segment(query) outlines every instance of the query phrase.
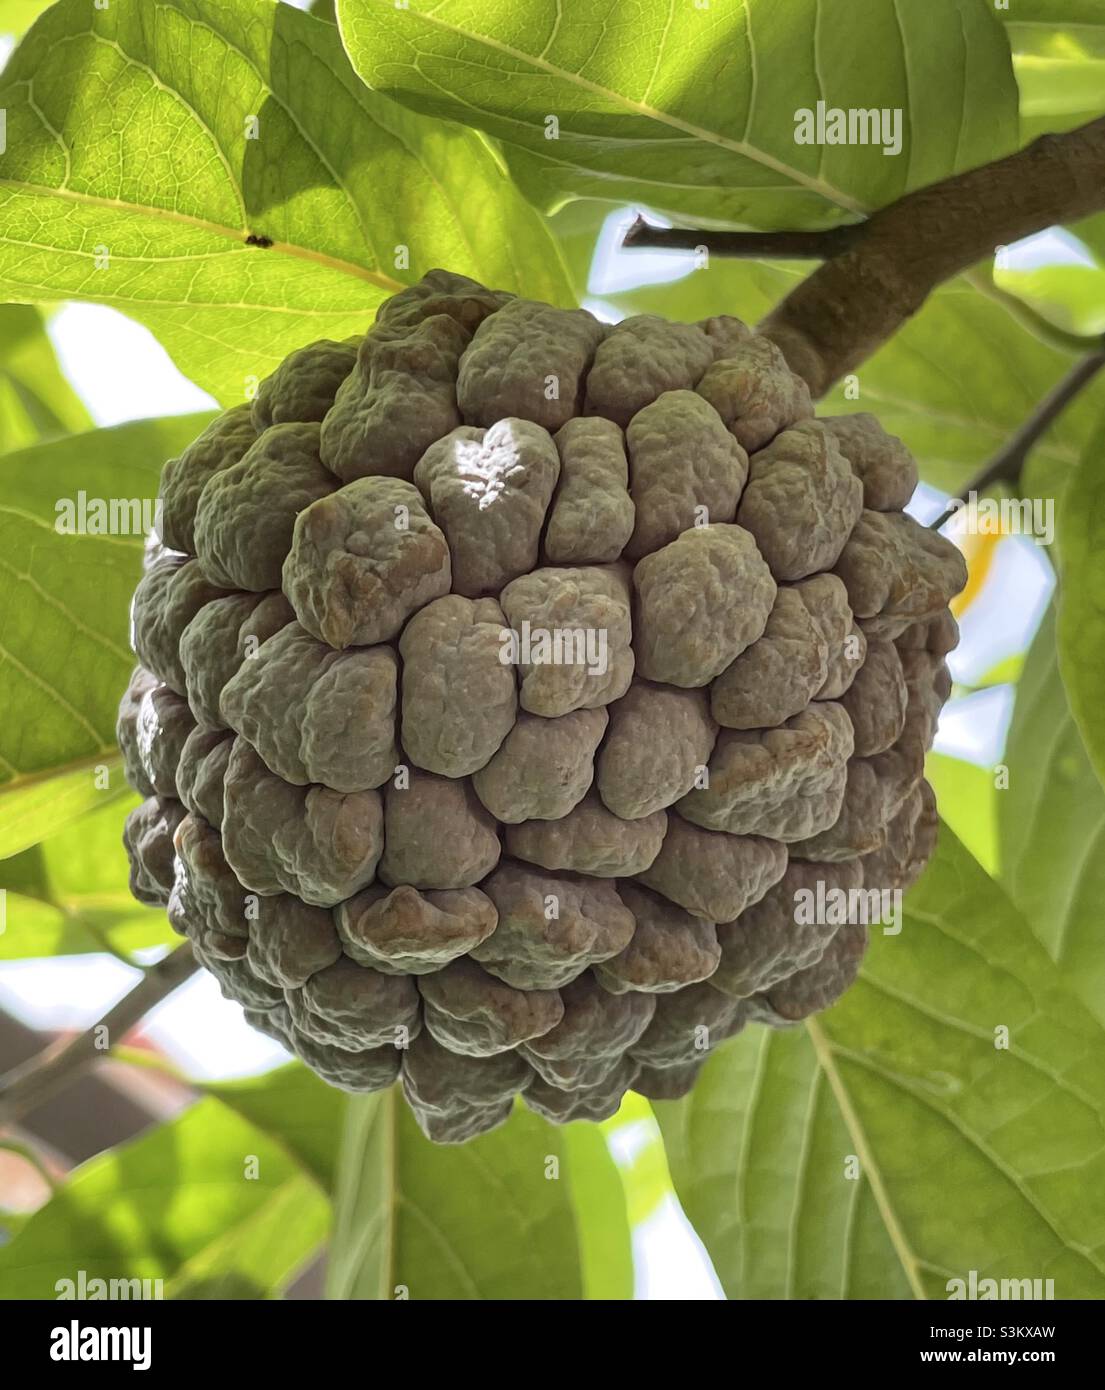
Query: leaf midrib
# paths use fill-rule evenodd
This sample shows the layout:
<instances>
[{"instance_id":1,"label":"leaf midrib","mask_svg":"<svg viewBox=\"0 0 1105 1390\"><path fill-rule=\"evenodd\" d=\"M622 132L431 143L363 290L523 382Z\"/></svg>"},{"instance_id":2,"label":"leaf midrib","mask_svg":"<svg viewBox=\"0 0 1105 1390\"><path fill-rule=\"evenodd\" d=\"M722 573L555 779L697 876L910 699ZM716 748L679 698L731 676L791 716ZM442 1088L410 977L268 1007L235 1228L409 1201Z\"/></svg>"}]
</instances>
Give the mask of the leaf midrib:
<instances>
[{"instance_id":1,"label":"leaf midrib","mask_svg":"<svg viewBox=\"0 0 1105 1390\"><path fill-rule=\"evenodd\" d=\"M33 184L24 180L0 178L0 186L35 195L71 201L79 205L103 208L191 227L233 241L241 247L248 229L235 228L190 214L159 207L65 189ZM405 286L387 275L293 242L275 241L268 250L281 252L366 281L390 293L401 291ZM198 307L193 303L183 307Z\"/></svg>"},{"instance_id":2,"label":"leaf midrib","mask_svg":"<svg viewBox=\"0 0 1105 1390\"><path fill-rule=\"evenodd\" d=\"M536 55L528 54L503 41L449 23L428 12L416 16L424 22L461 39L477 43L514 61L524 64L631 112L747 159L784 177L852 213L862 215L870 211L869 206L820 179L807 175L742 139L738 140L664 112L644 101L636 101L607 87L561 68ZM454 93L452 99L461 101Z\"/></svg>"},{"instance_id":3,"label":"leaf midrib","mask_svg":"<svg viewBox=\"0 0 1105 1390\"><path fill-rule=\"evenodd\" d=\"M886 1231L915 1297L927 1302L927 1296L919 1272L923 1262L920 1257L911 1247L891 1202L881 1170L877 1164L865 1130L833 1059L832 1047L815 1018L810 1018L804 1023L819 1065L830 1085L846 1126L856 1147L863 1171L870 1185Z\"/></svg>"}]
</instances>

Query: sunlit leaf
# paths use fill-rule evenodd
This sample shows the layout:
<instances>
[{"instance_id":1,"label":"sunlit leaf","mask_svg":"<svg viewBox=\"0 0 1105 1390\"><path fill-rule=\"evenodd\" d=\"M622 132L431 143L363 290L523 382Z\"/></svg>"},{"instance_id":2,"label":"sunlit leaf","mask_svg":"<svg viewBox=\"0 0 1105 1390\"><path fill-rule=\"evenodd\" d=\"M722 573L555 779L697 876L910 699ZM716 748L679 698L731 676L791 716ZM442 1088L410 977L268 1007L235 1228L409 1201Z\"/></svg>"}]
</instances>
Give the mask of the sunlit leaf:
<instances>
[{"instance_id":1,"label":"sunlit leaf","mask_svg":"<svg viewBox=\"0 0 1105 1390\"><path fill-rule=\"evenodd\" d=\"M319 1248L326 1235L330 1206L324 1194L280 1145L213 1097L198 1102L177 1118L79 1166L49 1202L24 1223L11 1243L0 1248L0 1298L54 1299L61 1279L87 1278L164 1280L164 1297L264 1298L277 1294Z\"/></svg>"},{"instance_id":2,"label":"sunlit leaf","mask_svg":"<svg viewBox=\"0 0 1105 1390\"><path fill-rule=\"evenodd\" d=\"M1007 44L992 11L964 0L930 0L922 6L874 0L860 8L846 0L748 0L742 5L628 7L615 0L600 0L566 24L562 7L544 0L449 0L423 12L384 0L337 0L339 28L354 65L369 86L415 109L480 128L521 153L523 186L544 204L569 194L642 203L697 221L775 227L833 223L890 201L905 191L1002 154L1016 142L1016 91ZM798 144L796 111L821 102L830 107L903 112L900 152L892 156L875 143Z\"/></svg>"},{"instance_id":3,"label":"sunlit leaf","mask_svg":"<svg viewBox=\"0 0 1105 1390\"><path fill-rule=\"evenodd\" d=\"M999 860L997 829L997 796L994 773L989 769L961 759L930 751L926 759L925 775L935 791L942 818L975 858L990 875L997 876Z\"/></svg>"},{"instance_id":4,"label":"sunlit leaf","mask_svg":"<svg viewBox=\"0 0 1105 1390\"><path fill-rule=\"evenodd\" d=\"M235 403L292 349L320 337L344 338L367 329L382 298L439 265L556 302L570 302L568 279L542 219L515 189L487 143L469 131L426 120L366 90L349 67L335 27L290 7L243 0L173 0L157 5L61 0L30 33L0 77L0 106L7 109L7 150L0 157L0 295L24 302L77 298L116 306L152 328L180 368L224 403Z\"/></svg>"},{"instance_id":5,"label":"sunlit leaf","mask_svg":"<svg viewBox=\"0 0 1105 1390\"><path fill-rule=\"evenodd\" d=\"M161 465L195 436L209 416L187 416L140 422L78 435L0 457L0 572L8 597L0 617L0 679L5 695L5 718L0 725L0 825L9 835L0 852L8 855L28 843L22 816L33 809L36 834L50 829L49 806L55 800L62 818L85 806L86 790L123 789L114 732L117 704L134 663L128 640L130 598L141 571L144 535L64 534L57 529L59 503L79 503L79 497L134 500L136 516L141 517L140 503L156 496ZM4 803L15 797L14 814Z\"/></svg>"},{"instance_id":6,"label":"sunlit leaf","mask_svg":"<svg viewBox=\"0 0 1105 1390\"><path fill-rule=\"evenodd\" d=\"M1067 264L1046 266L1031 270L999 269L995 274L995 281L1003 288L1014 294L1062 330L1089 338L1105 333L1105 268Z\"/></svg>"},{"instance_id":7,"label":"sunlit leaf","mask_svg":"<svg viewBox=\"0 0 1105 1390\"><path fill-rule=\"evenodd\" d=\"M231 1081L202 1083L202 1088L281 1143L327 1191L332 1190L347 1100L347 1094L328 1085L297 1060L260 1076Z\"/></svg>"},{"instance_id":8,"label":"sunlit leaf","mask_svg":"<svg viewBox=\"0 0 1105 1390\"><path fill-rule=\"evenodd\" d=\"M123 820L139 799L121 784L119 794L98 793L97 808L75 823L47 834L31 848L0 863L0 887L6 891L6 929L0 936L0 959L16 959L112 950L121 954L177 941L163 910L146 907L135 900L128 889L128 864L122 841Z\"/></svg>"}]
</instances>

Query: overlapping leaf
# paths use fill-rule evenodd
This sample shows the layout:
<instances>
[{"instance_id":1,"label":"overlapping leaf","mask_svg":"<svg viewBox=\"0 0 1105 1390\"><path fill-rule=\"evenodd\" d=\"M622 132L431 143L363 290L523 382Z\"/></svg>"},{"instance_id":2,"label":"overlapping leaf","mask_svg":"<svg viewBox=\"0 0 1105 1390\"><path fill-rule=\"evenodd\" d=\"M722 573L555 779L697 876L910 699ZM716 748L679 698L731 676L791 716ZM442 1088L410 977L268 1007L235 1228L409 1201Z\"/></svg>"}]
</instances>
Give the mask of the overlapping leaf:
<instances>
[{"instance_id":1,"label":"overlapping leaf","mask_svg":"<svg viewBox=\"0 0 1105 1390\"><path fill-rule=\"evenodd\" d=\"M354 65L369 86L418 110L476 126L504 142L530 195L552 205L565 196L589 196L646 204L694 221L764 227L826 225L890 201L905 191L1001 154L1016 142L1016 91L1006 42L993 12L968 0L931 0L923 6L872 0L860 8L848 0L747 0L742 5L641 7L600 0L582 14L546 0L447 0L425 12L383 0L337 0L339 28ZM796 144L796 109L814 109L820 100L829 107L900 110L903 148L892 158L874 144Z\"/></svg>"},{"instance_id":2,"label":"overlapping leaf","mask_svg":"<svg viewBox=\"0 0 1105 1390\"><path fill-rule=\"evenodd\" d=\"M120 772L115 772L115 791L96 791L90 777L82 775L97 808L62 829L51 828L47 814L42 821L50 832L31 848L0 862L0 888L6 891L5 929L0 935L0 961L110 950L122 954L177 941L163 911L138 904L128 890L128 864L122 841L123 820L139 799L124 786ZM24 838L38 827L18 828ZM57 798L46 809L58 813Z\"/></svg>"},{"instance_id":3,"label":"overlapping leaf","mask_svg":"<svg viewBox=\"0 0 1105 1390\"><path fill-rule=\"evenodd\" d=\"M953 1278L1053 1279L1057 1298L1101 1298L1105 1292L1105 1083L1103 1025L1084 1009L1009 900L944 828L937 856L907 899L902 934L877 937L858 983L835 1008L806 1024L805 1034L778 1040L741 1038L717 1052L690 1098L655 1106L670 1147L675 1185L731 1297L830 1296L901 1297L905 1282L916 1297L944 1299ZM849 1176L853 1157L863 1177Z\"/></svg>"},{"instance_id":4,"label":"overlapping leaf","mask_svg":"<svg viewBox=\"0 0 1105 1390\"><path fill-rule=\"evenodd\" d=\"M276 1295L319 1248L326 1234L330 1206L323 1192L281 1145L215 1098L206 1098L174 1120L82 1164L45 1206L24 1223L11 1243L0 1249L0 1298L55 1299L59 1278L137 1279L163 1280L165 1298L256 1298Z\"/></svg>"},{"instance_id":5,"label":"overlapping leaf","mask_svg":"<svg viewBox=\"0 0 1105 1390\"><path fill-rule=\"evenodd\" d=\"M998 876L999 858L997 822L999 793L995 789L994 773L989 769L959 758L932 752L926 757L925 774L936 795L942 818L987 872L994 877Z\"/></svg>"},{"instance_id":6,"label":"overlapping leaf","mask_svg":"<svg viewBox=\"0 0 1105 1390\"><path fill-rule=\"evenodd\" d=\"M155 498L161 465L194 437L208 416L189 416L142 422L80 434L0 458L0 580L8 597L0 617L0 681L5 693L5 718L0 725L0 856L11 854L51 828L50 808L55 802L62 818L101 804L105 790L123 787L114 733L116 707L134 661L128 646L129 600L140 573L144 538L138 505L139 530L132 534L62 534L57 528L60 503L72 503L77 525L81 498L96 499L140 502Z\"/></svg>"},{"instance_id":7,"label":"overlapping leaf","mask_svg":"<svg viewBox=\"0 0 1105 1390\"><path fill-rule=\"evenodd\" d=\"M0 295L23 302L76 298L114 305L151 327L183 371L225 403L237 402L293 348L320 337L342 338L365 330L382 298L438 264L557 303L571 300L566 274L543 221L517 192L486 143L470 132L420 117L363 88L344 55L335 27L285 5L259 5L249 0L170 0L162 5L116 4L101 10L83 0L62 0L31 30L0 78L0 106L7 109L7 150L0 158Z\"/></svg>"},{"instance_id":8,"label":"overlapping leaf","mask_svg":"<svg viewBox=\"0 0 1105 1390\"><path fill-rule=\"evenodd\" d=\"M507 1125L460 1146L435 1146L423 1137L401 1095L395 1090L351 1100L337 1191L334 1236L329 1259L329 1296L344 1299L580 1299L585 1291L572 1193L571 1165L583 1156L561 1131L518 1104ZM604 1183L611 1193L621 1186L609 1156L589 1144L586 1162L610 1165L613 1180ZM628 1241L624 1210L605 1213ZM588 1201L588 1220L598 1221L600 1212Z\"/></svg>"},{"instance_id":9,"label":"overlapping leaf","mask_svg":"<svg viewBox=\"0 0 1105 1390\"><path fill-rule=\"evenodd\" d=\"M202 1089L280 1142L284 1147L327 1192L332 1190L336 1174L336 1165L348 1096L343 1092L330 1086L298 1060L260 1075L239 1080L204 1083Z\"/></svg>"}]
</instances>

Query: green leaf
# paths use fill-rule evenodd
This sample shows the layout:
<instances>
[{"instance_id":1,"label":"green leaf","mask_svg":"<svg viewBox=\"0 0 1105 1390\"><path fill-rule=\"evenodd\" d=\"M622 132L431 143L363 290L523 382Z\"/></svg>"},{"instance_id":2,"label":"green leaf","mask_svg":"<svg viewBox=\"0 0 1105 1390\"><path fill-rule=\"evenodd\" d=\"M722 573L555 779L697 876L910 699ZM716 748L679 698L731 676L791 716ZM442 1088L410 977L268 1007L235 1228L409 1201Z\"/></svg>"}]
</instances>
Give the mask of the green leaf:
<instances>
[{"instance_id":1,"label":"green leaf","mask_svg":"<svg viewBox=\"0 0 1105 1390\"><path fill-rule=\"evenodd\" d=\"M214 1096L267 1134L281 1142L287 1152L300 1161L306 1172L315 1178L326 1191L332 1190L335 1178L337 1158L348 1098L346 1093L328 1085L297 1060L260 1076L231 1081L202 1083L203 1092Z\"/></svg>"},{"instance_id":2,"label":"green leaf","mask_svg":"<svg viewBox=\"0 0 1105 1390\"><path fill-rule=\"evenodd\" d=\"M1075 129L1105 111L1105 18L1096 0L1018 0L998 17L1006 22L1020 94L1022 139L1027 142L1048 131Z\"/></svg>"},{"instance_id":3,"label":"green leaf","mask_svg":"<svg viewBox=\"0 0 1105 1390\"><path fill-rule=\"evenodd\" d=\"M662 1203L674 1194L663 1139L649 1100L629 1090L625 1095L616 1115L603 1123L603 1129L614 1150L615 1157L625 1188L630 1226L635 1228L655 1214ZM626 1155L618 1139L622 1129L633 1132L632 1152Z\"/></svg>"},{"instance_id":4,"label":"green leaf","mask_svg":"<svg viewBox=\"0 0 1105 1390\"><path fill-rule=\"evenodd\" d=\"M1084 56L1056 58L1032 55L1022 55L1015 58L1014 67L1021 93L1022 128L1026 138L1033 138L1048 131L1063 131L1077 128L1100 115L1105 104L1102 93L1105 88L1105 59Z\"/></svg>"},{"instance_id":5,"label":"green leaf","mask_svg":"<svg viewBox=\"0 0 1105 1390\"><path fill-rule=\"evenodd\" d=\"M988 873L997 877L999 858L997 828L997 798L993 772L989 769L958 758L930 752L926 758L925 775L935 791L942 819Z\"/></svg>"},{"instance_id":6,"label":"green leaf","mask_svg":"<svg viewBox=\"0 0 1105 1390\"><path fill-rule=\"evenodd\" d=\"M995 282L1003 289L1013 294L1062 330L1088 338L1105 334L1105 268L1067 264L1047 266L1031 270L999 269L995 271Z\"/></svg>"},{"instance_id":7,"label":"green leaf","mask_svg":"<svg viewBox=\"0 0 1105 1390\"><path fill-rule=\"evenodd\" d=\"M1079 221L1070 226L1069 231L1081 240L1093 254L1099 265L1105 265L1105 212Z\"/></svg>"},{"instance_id":8,"label":"green leaf","mask_svg":"<svg viewBox=\"0 0 1105 1390\"><path fill-rule=\"evenodd\" d=\"M20 779L18 786L0 792L0 860L20 852L100 807L110 798L125 795L127 788L122 776L120 755L104 753L83 761L71 771L57 770L48 772L40 779L30 778ZM92 774L94 767L105 768L108 781L108 790L101 790Z\"/></svg>"},{"instance_id":9,"label":"green leaf","mask_svg":"<svg viewBox=\"0 0 1105 1390\"><path fill-rule=\"evenodd\" d=\"M1105 423L1087 445L1063 498L1061 517L1062 530L1061 579L1058 624L1059 664L1073 715L1099 780L1105 785L1105 705L1101 699L1105 681Z\"/></svg>"},{"instance_id":10,"label":"green leaf","mask_svg":"<svg viewBox=\"0 0 1105 1390\"><path fill-rule=\"evenodd\" d=\"M0 831L7 834L0 855L26 846L28 830L20 817L33 813L32 834L45 832L51 803L62 817L91 805L88 788L123 787L114 734L117 704L135 662L128 645L130 598L141 571L143 535L58 534L59 502L76 502L83 491L88 499L154 499L163 463L196 436L209 415L136 422L32 447L0 458L0 575L10 597L0 627L0 680L5 692L5 718L0 728Z\"/></svg>"},{"instance_id":11,"label":"green leaf","mask_svg":"<svg viewBox=\"0 0 1105 1390\"><path fill-rule=\"evenodd\" d=\"M1103 1025L1084 1009L1005 895L944 827L935 859L906 899L902 934L876 939L858 982L834 1008L787 1037L743 1035L711 1057L691 1097L654 1106L667 1140L676 1187L731 1297L907 1297L946 1299L951 1278L1052 1278L1057 1298L1101 1298L1105 1292L1105 1082ZM860 1177L845 1176L854 1155Z\"/></svg>"},{"instance_id":12,"label":"green leaf","mask_svg":"<svg viewBox=\"0 0 1105 1390\"><path fill-rule=\"evenodd\" d=\"M1005 684L1017 684L1023 672L1025 661L1024 653L1016 653L1001 660L972 685L971 689L980 689Z\"/></svg>"},{"instance_id":13,"label":"green leaf","mask_svg":"<svg viewBox=\"0 0 1105 1390\"><path fill-rule=\"evenodd\" d=\"M550 1158L565 1167L572 1159L564 1133L518 1104L505 1126L459 1146L437 1146L423 1138L398 1089L350 1100L336 1196L335 1231L329 1258L329 1297L343 1299L558 1300L582 1298L584 1292L568 1176L548 1178Z\"/></svg>"},{"instance_id":14,"label":"green leaf","mask_svg":"<svg viewBox=\"0 0 1105 1390\"><path fill-rule=\"evenodd\" d=\"M967 0L930 0L923 6L872 0L860 7L843 0L746 0L742 5L628 7L616 0L598 0L566 23L561 9L538 0L447 0L422 13L382 0L337 0L339 28L354 65L369 86L419 111L473 125L522 152L522 183L533 196L544 185L543 204L571 195L643 203L693 221L774 228L832 224L891 201L905 191L999 156L1017 143L1017 95L1007 43L992 10ZM795 110L821 101L831 107L902 110L902 152L890 158L876 144L797 144ZM549 138L551 116L559 123L555 138Z\"/></svg>"},{"instance_id":15,"label":"green leaf","mask_svg":"<svg viewBox=\"0 0 1105 1390\"><path fill-rule=\"evenodd\" d=\"M997 794L1003 885L1083 1001L1105 1021L1105 956L1101 944L1101 903L1105 896L1105 798L1073 718L1060 675L1056 648L1054 611L1049 609L1033 642L1018 689L1003 760L1008 768L1009 788Z\"/></svg>"},{"instance_id":16,"label":"green leaf","mask_svg":"<svg viewBox=\"0 0 1105 1390\"><path fill-rule=\"evenodd\" d=\"M0 0L0 34L20 35L31 26L39 16L52 4L54 0Z\"/></svg>"},{"instance_id":17,"label":"green leaf","mask_svg":"<svg viewBox=\"0 0 1105 1390\"><path fill-rule=\"evenodd\" d=\"M634 1292L634 1267L625 1180L611 1159L602 1127L586 1122L576 1122L563 1127L563 1142L566 1160L564 1165L575 1215L576 1233L579 1242L583 1297L589 1300L630 1300Z\"/></svg>"},{"instance_id":18,"label":"green leaf","mask_svg":"<svg viewBox=\"0 0 1105 1390\"><path fill-rule=\"evenodd\" d=\"M6 891L6 930L0 933L0 959L19 959L110 950L125 957L138 950L179 941L162 910L143 906L128 891L128 864L122 841L123 820L139 799L125 787L120 776L116 793L100 792L96 810L25 851L0 863L0 887Z\"/></svg>"},{"instance_id":19,"label":"green leaf","mask_svg":"<svg viewBox=\"0 0 1105 1390\"><path fill-rule=\"evenodd\" d=\"M163 1279L165 1297L265 1297L277 1294L319 1248L327 1233L330 1205L317 1185L279 1145L215 1098L205 1098L172 1121L96 1157L77 1168L56 1195L23 1225L11 1243L0 1248L0 1298L53 1299L58 1279L74 1279L82 1269L89 1279Z\"/></svg>"},{"instance_id":20,"label":"green leaf","mask_svg":"<svg viewBox=\"0 0 1105 1390\"><path fill-rule=\"evenodd\" d=\"M335 27L284 5L259 5L250 0L172 0L156 5L117 3L101 10L83 0L61 0L22 43L0 78L0 106L8 109L7 153L0 155L0 294L25 302L76 298L114 305L151 328L184 372L224 403L240 402L252 380L268 374L291 349L321 337L343 338L365 330L383 297L439 265L554 302L572 302L566 273L542 218L525 201L486 142L468 131L426 120L363 88L347 62ZM249 236L266 238L272 246L247 245ZM404 246L410 266L394 268Z\"/></svg>"},{"instance_id":21,"label":"green leaf","mask_svg":"<svg viewBox=\"0 0 1105 1390\"><path fill-rule=\"evenodd\" d=\"M1075 361L1071 353L1048 344L1022 327L1003 304L961 277L935 291L918 314L860 368L855 381L859 398L849 398L847 380L825 397L818 409L825 414L872 410L888 430L901 436L917 457L925 482L954 493L996 452ZM606 300L625 314L651 312L688 321L725 311L755 323L794 287L806 272L802 266L716 260L680 280L609 295ZM1032 461L1045 497L1074 469L1105 405L1105 380L1099 379L1064 412L1035 448Z\"/></svg>"},{"instance_id":22,"label":"green leaf","mask_svg":"<svg viewBox=\"0 0 1105 1390\"><path fill-rule=\"evenodd\" d=\"M1015 0L1013 8L1002 12L1002 17L1013 27L1037 26L1047 29L1067 30L1078 27L1099 28L1105 29L1105 17L1097 0Z\"/></svg>"},{"instance_id":23,"label":"green leaf","mask_svg":"<svg viewBox=\"0 0 1105 1390\"><path fill-rule=\"evenodd\" d=\"M653 1102L667 1148L672 1177L686 1215L705 1244L723 1288L731 1299L850 1299L911 1297L910 1287L881 1218L869 1176L856 1166L857 1177L849 1177L845 1166L855 1153L854 1143L805 1031L778 1033L756 1027L726 1045L704 1069L691 1095L677 1102Z\"/></svg>"},{"instance_id":24,"label":"green leaf","mask_svg":"<svg viewBox=\"0 0 1105 1390\"><path fill-rule=\"evenodd\" d=\"M62 374L39 311L29 305L0 305L0 453L9 452L46 438L90 428L91 421L83 405Z\"/></svg>"}]
</instances>

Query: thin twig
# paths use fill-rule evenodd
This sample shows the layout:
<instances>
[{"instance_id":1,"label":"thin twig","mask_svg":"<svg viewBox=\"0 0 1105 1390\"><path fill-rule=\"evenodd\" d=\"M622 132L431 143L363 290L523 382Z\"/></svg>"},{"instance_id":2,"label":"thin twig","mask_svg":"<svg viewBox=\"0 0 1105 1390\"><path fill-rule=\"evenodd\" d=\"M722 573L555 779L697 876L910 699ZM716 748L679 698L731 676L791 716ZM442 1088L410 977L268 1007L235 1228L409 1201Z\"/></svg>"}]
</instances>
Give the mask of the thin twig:
<instances>
[{"instance_id":1,"label":"thin twig","mask_svg":"<svg viewBox=\"0 0 1105 1390\"><path fill-rule=\"evenodd\" d=\"M759 232L713 231L702 229L662 228L654 226L639 215L623 237L623 249L670 249L693 250L703 247L712 255L735 258L824 260L837 255L855 243L863 224L848 225L813 231L781 231Z\"/></svg>"},{"instance_id":2,"label":"thin twig","mask_svg":"<svg viewBox=\"0 0 1105 1390\"><path fill-rule=\"evenodd\" d=\"M1017 484L1028 453L1059 415L1105 366L1105 346L1084 357L1058 382L1002 448L966 486L963 497L952 502L940 517L928 529L939 530L954 517L972 493L979 494L998 482L1005 481Z\"/></svg>"},{"instance_id":3,"label":"thin twig","mask_svg":"<svg viewBox=\"0 0 1105 1390\"><path fill-rule=\"evenodd\" d=\"M149 1011L174 991L198 968L190 944L184 943L146 972L143 978L94 1025L82 1034L55 1043L5 1076L0 1084L0 1128L10 1125L51 1098L106 1054L99 1040L106 1036L109 1046L125 1037Z\"/></svg>"}]
</instances>

